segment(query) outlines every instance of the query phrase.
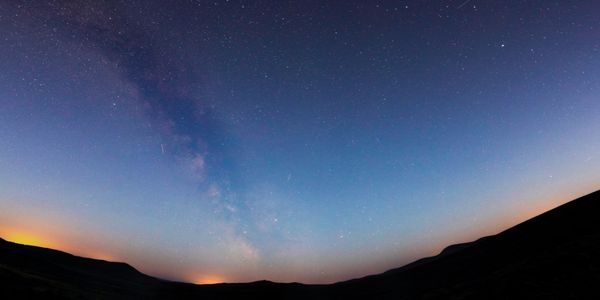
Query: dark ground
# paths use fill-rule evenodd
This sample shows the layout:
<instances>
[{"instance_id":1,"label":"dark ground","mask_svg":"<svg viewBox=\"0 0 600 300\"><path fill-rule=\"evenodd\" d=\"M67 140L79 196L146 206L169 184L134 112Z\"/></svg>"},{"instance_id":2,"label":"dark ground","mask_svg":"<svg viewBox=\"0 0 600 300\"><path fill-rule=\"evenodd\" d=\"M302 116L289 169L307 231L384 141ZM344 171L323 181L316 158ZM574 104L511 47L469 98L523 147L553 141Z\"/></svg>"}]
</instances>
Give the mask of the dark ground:
<instances>
[{"instance_id":1,"label":"dark ground","mask_svg":"<svg viewBox=\"0 0 600 300\"><path fill-rule=\"evenodd\" d=\"M538 216L496 235L482 238L474 242L447 247L439 256L422 259L406 266L380 274L329 285L280 284L265 281L242 284L197 285L165 281L142 274L129 265L79 257L55 250L16 244L0 239L0 299L242 299L600 299L600 190Z\"/></svg>"}]
</instances>

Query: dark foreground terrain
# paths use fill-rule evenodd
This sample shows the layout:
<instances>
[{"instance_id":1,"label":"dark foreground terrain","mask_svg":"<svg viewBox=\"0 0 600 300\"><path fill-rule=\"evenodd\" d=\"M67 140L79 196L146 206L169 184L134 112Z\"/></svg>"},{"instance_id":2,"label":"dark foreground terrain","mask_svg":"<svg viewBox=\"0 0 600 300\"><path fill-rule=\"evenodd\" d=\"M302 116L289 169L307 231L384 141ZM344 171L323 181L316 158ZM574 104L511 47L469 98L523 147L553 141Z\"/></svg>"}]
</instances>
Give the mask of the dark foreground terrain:
<instances>
[{"instance_id":1,"label":"dark foreground terrain","mask_svg":"<svg viewBox=\"0 0 600 300\"><path fill-rule=\"evenodd\" d=\"M265 281L242 284L197 285L165 281L142 274L127 264L109 262L79 257L55 250L16 244L0 239L0 299L227 299L485 299L600 299L600 190L565 204L496 235L482 238L474 242L451 246L435 257L425 258L403 267L380 274L329 285L280 284Z\"/></svg>"}]
</instances>

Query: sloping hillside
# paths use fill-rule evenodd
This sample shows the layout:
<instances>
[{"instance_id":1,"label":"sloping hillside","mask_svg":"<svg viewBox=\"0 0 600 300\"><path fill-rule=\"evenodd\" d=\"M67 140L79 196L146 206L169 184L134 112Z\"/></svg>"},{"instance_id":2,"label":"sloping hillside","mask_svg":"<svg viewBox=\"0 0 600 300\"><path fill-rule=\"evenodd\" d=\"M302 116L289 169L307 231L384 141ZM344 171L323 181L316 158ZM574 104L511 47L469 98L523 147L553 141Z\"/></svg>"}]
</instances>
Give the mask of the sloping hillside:
<instances>
[{"instance_id":1,"label":"sloping hillside","mask_svg":"<svg viewBox=\"0 0 600 300\"><path fill-rule=\"evenodd\" d=\"M496 235L482 238L474 242L450 246L437 256L422 259L406 266L379 274L329 285L282 284L265 281L241 284L223 284L204 286L165 281L142 274L129 265L79 257L55 250L16 244L0 239L0 295L2 299L31 298L78 299L82 298L105 299L163 299L167 298L190 299L338 299L510 299L514 298L545 299L551 298L574 299L600 298L600 291L597 287L600 279L600 191L570 202Z\"/></svg>"}]
</instances>

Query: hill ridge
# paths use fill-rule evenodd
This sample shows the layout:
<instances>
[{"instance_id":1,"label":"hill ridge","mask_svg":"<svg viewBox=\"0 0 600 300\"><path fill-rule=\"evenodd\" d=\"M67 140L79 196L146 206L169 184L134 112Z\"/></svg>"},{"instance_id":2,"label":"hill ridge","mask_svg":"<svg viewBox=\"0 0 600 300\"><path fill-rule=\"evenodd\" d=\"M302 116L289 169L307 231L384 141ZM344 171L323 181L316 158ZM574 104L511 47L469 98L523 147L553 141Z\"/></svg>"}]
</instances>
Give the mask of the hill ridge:
<instances>
[{"instance_id":1,"label":"hill ridge","mask_svg":"<svg viewBox=\"0 0 600 300\"><path fill-rule=\"evenodd\" d=\"M380 273L327 285L308 285L297 283L280 283L263 280L247 283L229 283L213 285L199 285L161 280L145 274L124 262L113 262L77 256L62 251L34 246L21 245L0 238L0 280L6 288L0 290L0 296L6 293L36 297L69 299L78 298L122 299L139 298L150 299L173 298L188 299L202 297L221 299L253 298L270 299L353 299L373 298L384 299L413 299L496 298L536 298L542 295L564 298L575 296L583 297L590 293L600 296L598 291L590 290L600 279L600 260L596 253L600 253L600 225L596 219L600 212L600 190L568 202L494 235L483 237L471 242L452 245L445 248L437 255L423 258L403 266Z\"/></svg>"}]
</instances>

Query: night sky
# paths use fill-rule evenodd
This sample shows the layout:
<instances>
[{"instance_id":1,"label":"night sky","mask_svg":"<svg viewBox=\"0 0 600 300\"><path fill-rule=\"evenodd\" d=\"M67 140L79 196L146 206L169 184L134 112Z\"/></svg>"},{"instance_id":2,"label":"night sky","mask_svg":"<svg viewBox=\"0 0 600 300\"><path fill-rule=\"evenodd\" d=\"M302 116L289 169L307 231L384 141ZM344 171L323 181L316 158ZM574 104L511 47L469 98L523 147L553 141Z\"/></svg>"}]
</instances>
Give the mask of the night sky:
<instances>
[{"instance_id":1,"label":"night sky","mask_svg":"<svg viewBox=\"0 0 600 300\"><path fill-rule=\"evenodd\" d=\"M449 244L468 241L497 232L576 197L600 189L600 2L596 1L180 1L1 1L0 11L0 236L13 241L55 248L90 257L127 262L146 273L163 278L201 283L267 280L327 283L380 272L438 252Z\"/></svg>"}]
</instances>

